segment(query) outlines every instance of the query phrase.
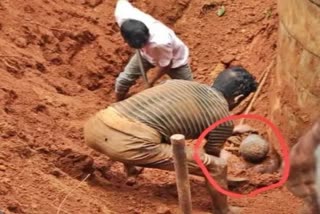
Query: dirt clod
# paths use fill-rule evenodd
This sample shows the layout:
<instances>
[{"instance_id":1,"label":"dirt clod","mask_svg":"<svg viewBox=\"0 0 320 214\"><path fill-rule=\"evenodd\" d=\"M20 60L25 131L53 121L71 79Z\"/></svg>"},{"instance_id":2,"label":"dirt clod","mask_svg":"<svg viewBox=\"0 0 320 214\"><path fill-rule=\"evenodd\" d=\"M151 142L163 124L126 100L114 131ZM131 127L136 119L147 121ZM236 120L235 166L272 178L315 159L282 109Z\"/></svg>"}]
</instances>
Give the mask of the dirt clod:
<instances>
[{"instance_id":1,"label":"dirt clod","mask_svg":"<svg viewBox=\"0 0 320 214\"><path fill-rule=\"evenodd\" d=\"M16 45L21 48L26 48L28 44L26 39L22 37L20 37L16 39L15 42Z\"/></svg>"},{"instance_id":2,"label":"dirt clod","mask_svg":"<svg viewBox=\"0 0 320 214\"><path fill-rule=\"evenodd\" d=\"M233 61L235 60L235 56L231 54L227 54L229 55L226 55L221 58L221 62L226 65L228 65Z\"/></svg>"},{"instance_id":3,"label":"dirt clod","mask_svg":"<svg viewBox=\"0 0 320 214\"><path fill-rule=\"evenodd\" d=\"M102 0L86 0L86 3L91 7L95 7L99 5L104 1Z\"/></svg>"},{"instance_id":4,"label":"dirt clod","mask_svg":"<svg viewBox=\"0 0 320 214\"><path fill-rule=\"evenodd\" d=\"M10 212L17 213L24 213L22 209L20 204L17 202L10 202L7 207L7 208Z\"/></svg>"},{"instance_id":5,"label":"dirt clod","mask_svg":"<svg viewBox=\"0 0 320 214\"><path fill-rule=\"evenodd\" d=\"M159 214L172 214L172 213L168 207L164 206L161 206L157 208L156 213Z\"/></svg>"},{"instance_id":6,"label":"dirt clod","mask_svg":"<svg viewBox=\"0 0 320 214\"><path fill-rule=\"evenodd\" d=\"M0 165L0 171L6 171L7 167L3 165Z\"/></svg>"},{"instance_id":7,"label":"dirt clod","mask_svg":"<svg viewBox=\"0 0 320 214\"><path fill-rule=\"evenodd\" d=\"M55 168L56 169L53 169L50 173L56 177L60 177L62 174L62 173L59 169Z\"/></svg>"},{"instance_id":8,"label":"dirt clod","mask_svg":"<svg viewBox=\"0 0 320 214\"><path fill-rule=\"evenodd\" d=\"M66 150L64 154L59 158L58 159L56 164L58 168L59 168L63 171L71 176L79 179L83 178L94 171L93 164L93 160L91 157L68 150Z\"/></svg>"}]
</instances>

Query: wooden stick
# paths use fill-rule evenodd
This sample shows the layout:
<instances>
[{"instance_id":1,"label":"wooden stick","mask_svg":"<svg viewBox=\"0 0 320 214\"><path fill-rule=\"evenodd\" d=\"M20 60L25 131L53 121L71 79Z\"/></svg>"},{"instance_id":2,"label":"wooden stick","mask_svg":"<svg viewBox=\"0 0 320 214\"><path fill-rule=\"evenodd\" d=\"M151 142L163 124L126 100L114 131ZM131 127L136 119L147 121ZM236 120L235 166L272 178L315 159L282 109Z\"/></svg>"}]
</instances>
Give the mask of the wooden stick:
<instances>
[{"instance_id":1,"label":"wooden stick","mask_svg":"<svg viewBox=\"0 0 320 214\"><path fill-rule=\"evenodd\" d=\"M137 48L136 53L138 57L138 59L140 70L141 73L145 83L145 88L150 88L150 84L149 84L147 76L145 71L144 68L142 61L142 57L140 52Z\"/></svg>"},{"instance_id":2,"label":"wooden stick","mask_svg":"<svg viewBox=\"0 0 320 214\"><path fill-rule=\"evenodd\" d=\"M270 73L271 69L274 65L275 64L275 60L273 59L269 65L264 71L262 75L262 79L260 83L259 81L259 85L257 91L255 92L253 97L245 112L244 113L244 114L248 114L251 110L253 105L261 91L262 88L266 80L269 73ZM240 124L243 124L245 120L243 117L240 122Z\"/></svg>"},{"instance_id":3,"label":"wooden stick","mask_svg":"<svg viewBox=\"0 0 320 214\"><path fill-rule=\"evenodd\" d=\"M176 175L176 180L178 193L179 203L180 209L182 214L191 214L192 212L191 194L188 174L188 170L185 149L185 139L184 135L178 134L171 136L170 140L173 146L173 152L174 164Z\"/></svg>"},{"instance_id":4,"label":"wooden stick","mask_svg":"<svg viewBox=\"0 0 320 214\"><path fill-rule=\"evenodd\" d=\"M78 187L80 187L80 185L88 179L91 175L92 174L87 174L87 175L77 186L66 195L60 204L57 211L57 214L60 214L60 212L64 203L68 197L70 195L76 190L77 190Z\"/></svg>"}]
</instances>

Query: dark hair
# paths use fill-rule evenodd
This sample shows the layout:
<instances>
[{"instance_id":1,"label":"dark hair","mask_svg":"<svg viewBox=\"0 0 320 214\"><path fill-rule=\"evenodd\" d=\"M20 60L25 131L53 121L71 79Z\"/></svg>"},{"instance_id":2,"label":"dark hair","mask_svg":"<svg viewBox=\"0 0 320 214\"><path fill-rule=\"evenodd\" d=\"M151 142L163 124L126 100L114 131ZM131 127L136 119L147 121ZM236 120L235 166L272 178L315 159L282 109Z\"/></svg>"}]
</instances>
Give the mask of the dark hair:
<instances>
[{"instance_id":1,"label":"dark hair","mask_svg":"<svg viewBox=\"0 0 320 214\"><path fill-rule=\"evenodd\" d=\"M146 25L142 22L137 20L129 19L125 21L124 21L121 26L120 28L121 34L122 36L129 45L130 46L133 48L141 48L145 45L149 38L149 30Z\"/></svg>"},{"instance_id":2,"label":"dark hair","mask_svg":"<svg viewBox=\"0 0 320 214\"><path fill-rule=\"evenodd\" d=\"M227 99L234 98L240 95L248 96L251 92L253 92L257 90L258 83L255 81L255 77L248 72L247 70L242 67L238 66L234 67L233 67L226 69L219 74L212 85L212 87L213 87L223 93L223 94Z\"/></svg>"}]
</instances>

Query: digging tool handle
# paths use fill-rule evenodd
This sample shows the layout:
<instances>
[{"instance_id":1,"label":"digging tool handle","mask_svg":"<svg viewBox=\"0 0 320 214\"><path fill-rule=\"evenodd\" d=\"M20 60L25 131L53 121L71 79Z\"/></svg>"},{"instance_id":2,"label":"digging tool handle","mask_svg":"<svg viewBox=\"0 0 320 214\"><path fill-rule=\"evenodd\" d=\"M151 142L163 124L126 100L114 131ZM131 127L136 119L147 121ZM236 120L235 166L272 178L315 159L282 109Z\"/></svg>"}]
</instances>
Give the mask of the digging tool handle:
<instances>
[{"instance_id":1,"label":"digging tool handle","mask_svg":"<svg viewBox=\"0 0 320 214\"><path fill-rule=\"evenodd\" d=\"M176 176L176 180L178 193L179 203L180 209L182 214L191 214L192 212L191 194L188 173L187 161L185 149L185 139L184 135L178 134L174 135L172 135L170 139L173 146L173 154L174 164Z\"/></svg>"},{"instance_id":2,"label":"digging tool handle","mask_svg":"<svg viewBox=\"0 0 320 214\"><path fill-rule=\"evenodd\" d=\"M145 83L145 88L150 88L150 84L149 84L147 76L145 71L144 68L142 61L142 57L140 52L137 48L136 52L138 56L138 59L140 70L141 73Z\"/></svg>"}]
</instances>

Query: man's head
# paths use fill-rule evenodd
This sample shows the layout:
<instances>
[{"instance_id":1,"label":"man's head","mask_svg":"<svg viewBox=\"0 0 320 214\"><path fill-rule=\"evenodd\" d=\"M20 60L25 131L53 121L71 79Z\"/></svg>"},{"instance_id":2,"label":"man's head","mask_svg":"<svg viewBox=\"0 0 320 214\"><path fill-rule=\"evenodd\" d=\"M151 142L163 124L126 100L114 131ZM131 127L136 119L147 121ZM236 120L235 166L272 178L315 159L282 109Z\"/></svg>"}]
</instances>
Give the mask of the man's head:
<instances>
[{"instance_id":1,"label":"man's head","mask_svg":"<svg viewBox=\"0 0 320 214\"><path fill-rule=\"evenodd\" d=\"M229 104L229 109L231 110L235 107L245 98L252 92L256 91L258 84L255 80L255 77L251 75L248 71L241 67L236 66L238 67L232 67L225 70L221 72L215 80L212 86L214 88L221 92L227 100Z\"/></svg>"},{"instance_id":2,"label":"man's head","mask_svg":"<svg viewBox=\"0 0 320 214\"><path fill-rule=\"evenodd\" d=\"M137 20L129 19L125 21L124 21L121 26L120 28L121 32L121 34L124 39L128 44L131 47L136 49L140 49L141 48L148 42L149 38L149 30L146 25L142 22Z\"/></svg>"}]
</instances>

